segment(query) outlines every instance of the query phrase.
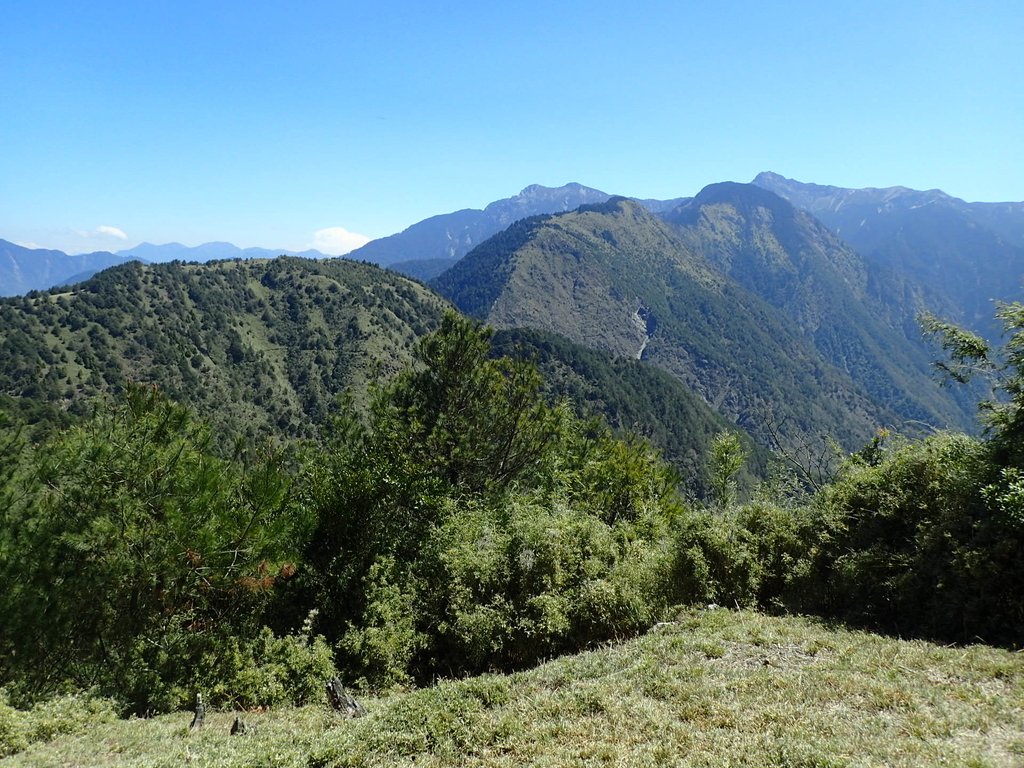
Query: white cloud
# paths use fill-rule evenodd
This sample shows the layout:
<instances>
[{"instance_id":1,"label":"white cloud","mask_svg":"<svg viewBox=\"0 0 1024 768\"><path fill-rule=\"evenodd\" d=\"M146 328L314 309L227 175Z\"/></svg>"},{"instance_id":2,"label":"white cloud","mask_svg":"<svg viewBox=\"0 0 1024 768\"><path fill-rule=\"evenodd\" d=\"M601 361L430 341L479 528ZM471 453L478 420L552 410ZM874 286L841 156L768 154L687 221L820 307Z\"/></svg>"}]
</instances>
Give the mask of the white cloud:
<instances>
[{"instance_id":1,"label":"white cloud","mask_svg":"<svg viewBox=\"0 0 1024 768\"><path fill-rule=\"evenodd\" d=\"M82 238L91 239L109 239L128 240L127 234L119 228L107 225L101 225L94 230L84 231L75 229L75 233Z\"/></svg>"},{"instance_id":2,"label":"white cloud","mask_svg":"<svg viewBox=\"0 0 1024 768\"><path fill-rule=\"evenodd\" d=\"M15 244L24 248L31 249L41 249L44 247L37 243L30 241L15 241Z\"/></svg>"},{"instance_id":3,"label":"white cloud","mask_svg":"<svg viewBox=\"0 0 1024 768\"><path fill-rule=\"evenodd\" d=\"M116 238L122 240L127 240L128 236L123 230L112 226L102 225L97 228L96 233L99 235L104 235Z\"/></svg>"},{"instance_id":4,"label":"white cloud","mask_svg":"<svg viewBox=\"0 0 1024 768\"><path fill-rule=\"evenodd\" d=\"M329 255L343 255L366 244L371 238L361 234L348 231L341 227L329 227L315 231L313 238L312 248Z\"/></svg>"}]
</instances>

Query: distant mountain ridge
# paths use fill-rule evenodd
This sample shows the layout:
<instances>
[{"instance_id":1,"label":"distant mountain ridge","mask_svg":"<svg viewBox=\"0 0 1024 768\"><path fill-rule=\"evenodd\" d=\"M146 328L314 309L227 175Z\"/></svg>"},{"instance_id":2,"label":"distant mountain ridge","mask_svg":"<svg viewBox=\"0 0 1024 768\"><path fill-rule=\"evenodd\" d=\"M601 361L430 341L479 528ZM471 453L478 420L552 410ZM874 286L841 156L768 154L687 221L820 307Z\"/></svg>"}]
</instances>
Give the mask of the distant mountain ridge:
<instances>
[{"instance_id":1,"label":"distant mountain ridge","mask_svg":"<svg viewBox=\"0 0 1024 768\"><path fill-rule=\"evenodd\" d=\"M30 248L0 239L0 296L11 296L20 295L32 290L43 289L62 284L77 275L88 275L100 270L130 261L132 257L102 251L84 254L70 255L58 250Z\"/></svg>"},{"instance_id":2,"label":"distant mountain ridge","mask_svg":"<svg viewBox=\"0 0 1024 768\"><path fill-rule=\"evenodd\" d=\"M772 172L761 172L751 183L773 192L815 216L864 255L900 272L905 266L913 276L921 276L921 254L933 246L927 242L929 229L945 230L935 238L939 250L966 251L968 261L984 256L1003 265L989 281L995 288L1007 283L1020 288L1019 262L1024 249L1024 202L966 203L939 190L918 191L904 187L854 189L799 182ZM611 194L575 182L556 187L531 184L512 197L492 202L482 209L465 209L424 219L395 234L374 240L348 254L349 258L373 262L425 281L434 278L483 241L521 219L536 215L564 212L611 199ZM226 242L212 242L192 247L176 243L160 244L144 243L116 252L68 256L58 251L31 248L40 264L31 263L26 253L12 254L13 242L0 247L0 295L14 295L82 278L130 257L157 263L176 260L203 262L222 259L272 258L279 255L325 258L321 252L311 249L299 252L286 249L242 248ZM963 292L954 277L952 287L925 280L926 299L917 285L909 288L918 304L924 302L976 326L991 317L990 296L963 309ZM665 200L633 198L650 212L664 214L691 199L682 197ZM953 272L962 267L960 254L951 254ZM964 239L952 230L976 229ZM907 232L904 219L909 213L915 219Z\"/></svg>"},{"instance_id":3,"label":"distant mountain ridge","mask_svg":"<svg viewBox=\"0 0 1024 768\"><path fill-rule=\"evenodd\" d=\"M266 259L283 255L317 259L329 257L313 248L299 252L282 249L272 249L257 247L241 248L228 242L214 241L191 247L175 242L158 245L144 242L132 248L122 250L117 252L119 256L136 258L153 263L162 263L172 261L193 261L203 263L210 261L228 259Z\"/></svg>"},{"instance_id":4,"label":"distant mountain ridge","mask_svg":"<svg viewBox=\"0 0 1024 768\"><path fill-rule=\"evenodd\" d=\"M584 205L605 203L613 195L576 183L569 183L559 187L547 187L537 184L527 186L518 195L490 203L483 209L465 209L432 217L412 225L401 232L373 241L349 254L350 258L371 261L421 279L430 279L438 275L478 245L515 222L532 216L572 211ZM640 204L655 212L666 210L682 202L684 197L670 200L639 199Z\"/></svg>"},{"instance_id":5,"label":"distant mountain ridge","mask_svg":"<svg viewBox=\"0 0 1024 768\"><path fill-rule=\"evenodd\" d=\"M569 183L560 187L551 188L536 184L528 186L515 196L490 203L483 209L465 209L432 217L414 224L401 232L375 240L350 253L349 257L373 262L385 266L401 262L441 259L446 260L459 259L484 240L506 228L515 221L534 215L573 210L584 204L606 201L610 197L607 193L575 183Z\"/></svg>"},{"instance_id":6,"label":"distant mountain ridge","mask_svg":"<svg viewBox=\"0 0 1024 768\"><path fill-rule=\"evenodd\" d=\"M669 372L703 397L717 412L766 442L768 419L782 425L792 438L823 430L850 446L866 439L877 426L926 417L931 423L961 423L969 418L931 383L926 364L910 373L893 371L876 387L869 378L884 369L883 351L848 329L830 330L823 341L794 322L790 309L807 298L795 297L791 306L744 284L694 247L707 232L694 235L678 224L660 220L639 204L619 197L602 204L581 207L578 211L524 219L480 246L431 283L463 310L500 328L527 327L558 333L574 341L625 357L638 357ZM748 198L745 204L731 187L723 188L733 217L743 225L764 214L763 197L779 209L789 209L792 221L805 218L779 197L747 185L736 185ZM771 218L756 227L762 240L769 233L785 242L792 239L772 228ZM899 354L910 351L909 345L893 332L884 338ZM694 199L701 210L715 204L714 189ZM854 274L859 256L841 247L837 255L852 261ZM840 280L824 267L814 277ZM772 249L774 256L795 258L783 249ZM919 399L915 387L929 391ZM837 353L827 355L826 341Z\"/></svg>"},{"instance_id":7,"label":"distant mountain ridge","mask_svg":"<svg viewBox=\"0 0 1024 768\"><path fill-rule=\"evenodd\" d=\"M1000 330L993 323L993 301L1024 299L1024 203L969 203L937 190L918 191L904 187L852 189L799 182L770 172L762 172L751 182L784 198L816 217L852 246L878 270L880 295L889 289L898 291L912 313L925 307L994 338Z\"/></svg>"},{"instance_id":8,"label":"distant mountain ridge","mask_svg":"<svg viewBox=\"0 0 1024 768\"><path fill-rule=\"evenodd\" d=\"M205 263L209 261L231 259L268 259L283 255L312 259L331 258L316 250L310 249L298 252L285 249L249 248L244 249L227 242L211 242L191 247L176 242L158 245L145 243L113 253L104 251L73 255L57 250L28 248L0 239L0 296L14 296L29 292L84 281L101 270L135 260L150 263L161 263L176 261Z\"/></svg>"},{"instance_id":9,"label":"distant mountain ridge","mask_svg":"<svg viewBox=\"0 0 1024 768\"><path fill-rule=\"evenodd\" d=\"M1024 201L998 202L966 202L939 189L917 190L902 186L879 188L849 188L796 181L767 170L758 174L751 183L775 193L828 223L830 219L846 222L850 209L863 213L874 206L876 213L919 209L929 205L938 205L968 213L972 220L995 233L1011 245L1024 246ZM835 216L845 207L847 211L843 218Z\"/></svg>"}]
</instances>

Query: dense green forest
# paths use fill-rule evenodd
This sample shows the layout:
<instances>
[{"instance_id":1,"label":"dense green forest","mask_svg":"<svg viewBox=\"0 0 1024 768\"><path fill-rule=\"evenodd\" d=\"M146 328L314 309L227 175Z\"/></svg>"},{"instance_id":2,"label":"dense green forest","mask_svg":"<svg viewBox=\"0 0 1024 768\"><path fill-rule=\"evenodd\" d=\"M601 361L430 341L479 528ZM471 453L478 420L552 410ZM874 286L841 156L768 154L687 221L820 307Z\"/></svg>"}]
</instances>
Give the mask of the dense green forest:
<instances>
[{"instance_id":1,"label":"dense green forest","mask_svg":"<svg viewBox=\"0 0 1024 768\"><path fill-rule=\"evenodd\" d=\"M80 285L0 301L0 408L30 424L34 433L67 426L91 413L100 398L116 398L129 383L151 384L210 424L217 450L230 453L237 442L287 441L319 435L335 414L339 397L348 397L357 409L366 409L372 388L386 382L411 360L415 340L437 326L445 302L417 283L367 264L284 258L275 260L153 265L132 264L103 273ZM603 416L614 428L644 435L681 472L691 493L704 494L703 457L712 438L729 424L682 384L657 369L537 331L502 331L495 348L507 355L514 349L541 365L549 404L566 398L582 417ZM765 470L764 451L756 449L746 482Z\"/></svg>"},{"instance_id":2,"label":"dense green forest","mask_svg":"<svg viewBox=\"0 0 1024 768\"><path fill-rule=\"evenodd\" d=\"M768 447L781 439L791 448L826 433L850 451L867 441L879 424L911 428L914 422L968 428L970 412L930 380L927 359L919 338L913 342L881 319L885 315L865 298L860 258L819 225L780 198L753 187L732 184L726 200L699 199L684 205L676 217L664 222L634 202L619 198L564 214L526 218L479 246L431 283L463 311L499 328L538 328L620 357L636 357L671 374L721 415ZM695 212L695 222L682 215Z\"/></svg>"},{"instance_id":3,"label":"dense green forest","mask_svg":"<svg viewBox=\"0 0 1024 768\"><path fill-rule=\"evenodd\" d=\"M710 498L701 504L679 495L677 474L642 439L618 437L606 426L546 400L538 369L524 358L494 357L491 331L450 312L415 347L413 360L363 408L342 406L324 435L303 446L219 452L212 427L152 387L130 386L123 397L81 422L34 440L12 420L3 430L0 545L0 676L8 701L21 705L71 688L112 698L124 712L148 713L183 707L200 689L214 707L244 707L310 700L332 674L374 690L494 669L518 669L557 654L646 630L676 604L713 603L818 614L901 635L1020 646L1024 633L1024 569L1019 558L1024 531L1024 305L1007 305L1000 313L1010 339L1001 350L934 318L928 324L951 354L946 369L961 379L971 370L990 374L1002 396L985 405L991 430L985 439L944 432L917 441L880 433L814 492L800 475L763 484L751 495L738 495L735 484L747 450L736 433L720 432L708 459Z\"/></svg>"},{"instance_id":4,"label":"dense green forest","mask_svg":"<svg viewBox=\"0 0 1024 768\"><path fill-rule=\"evenodd\" d=\"M414 340L438 325L444 303L419 284L371 266L348 261L283 258L273 260L229 261L201 265L176 262L158 265L131 263L100 273L81 285L0 300L0 407L40 423L65 423L88 412L95 395L115 395L129 382L156 384L169 398L193 408L213 425L218 440L308 437L328 421L337 395L348 388L364 404L369 383L392 375L410 360Z\"/></svg>"},{"instance_id":5,"label":"dense green forest","mask_svg":"<svg viewBox=\"0 0 1024 768\"><path fill-rule=\"evenodd\" d=\"M661 369L630 358L619 357L574 343L559 335L532 329L507 329L496 331L493 340L493 353L525 359L536 365L543 378L543 388L551 403L563 398L582 417L600 416L614 429L644 438L659 450L663 458L679 471L681 481L692 496L704 498L709 492L706 465L708 451L715 437L724 431L738 430L677 379ZM740 472L740 484L749 490L757 479L769 476L771 453L744 434L743 443L749 458Z\"/></svg>"}]
</instances>

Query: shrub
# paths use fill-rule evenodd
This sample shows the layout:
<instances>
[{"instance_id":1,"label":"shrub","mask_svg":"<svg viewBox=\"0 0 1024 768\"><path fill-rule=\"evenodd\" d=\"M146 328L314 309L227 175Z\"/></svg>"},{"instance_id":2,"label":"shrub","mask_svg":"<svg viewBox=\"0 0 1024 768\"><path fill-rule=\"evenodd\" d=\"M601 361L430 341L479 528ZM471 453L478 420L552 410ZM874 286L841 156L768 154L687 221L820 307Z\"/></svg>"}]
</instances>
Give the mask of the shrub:
<instances>
[{"instance_id":1,"label":"shrub","mask_svg":"<svg viewBox=\"0 0 1024 768\"><path fill-rule=\"evenodd\" d=\"M78 732L98 723L109 722L116 718L115 702L85 694L64 695L40 701L28 710L15 709L9 702L5 691L0 688L0 758L16 754L36 742L49 741L60 735Z\"/></svg>"},{"instance_id":2,"label":"shrub","mask_svg":"<svg viewBox=\"0 0 1024 768\"><path fill-rule=\"evenodd\" d=\"M427 607L440 619L432 651L442 666L460 661L463 669L478 670L493 666L521 666L552 654L639 631L655 622L667 604L670 555L663 540L643 538L629 522L611 525L586 512L563 505L550 506L522 499L497 505L483 505L452 515L427 546L423 571L430 574Z\"/></svg>"},{"instance_id":3,"label":"shrub","mask_svg":"<svg viewBox=\"0 0 1024 768\"><path fill-rule=\"evenodd\" d=\"M747 530L742 527L734 510L718 514L700 510L677 521L675 575L678 593L684 603L717 603L732 606L751 606L756 604L762 575L762 567L757 558L755 543Z\"/></svg>"},{"instance_id":4,"label":"shrub","mask_svg":"<svg viewBox=\"0 0 1024 768\"><path fill-rule=\"evenodd\" d=\"M308 498L320 519L308 553L314 567L308 582L313 599L323 608L348 671L374 685L402 684L436 675L524 665L553 654L640 630L656 620L670 599L672 557L666 523L679 512L675 475L645 442L615 439L605 425L577 420L564 408L544 404L537 374L529 363L488 358L489 332L450 314L438 333L420 343L418 366L400 375L393 386L379 394L364 424L352 416L338 420L334 443L309 468Z\"/></svg>"},{"instance_id":5,"label":"shrub","mask_svg":"<svg viewBox=\"0 0 1024 768\"><path fill-rule=\"evenodd\" d=\"M848 462L837 481L825 491L821 500L834 526L832 542L819 553L819 571L823 576L818 607L843 618L900 633L967 641L982 638L990 642L1019 643L1024 635L1024 570L1019 555L1024 545L1024 527L1015 522L1016 489L1013 471L993 478L992 446L964 435L940 434L915 443L900 444L869 463L855 458Z\"/></svg>"},{"instance_id":6,"label":"shrub","mask_svg":"<svg viewBox=\"0 0 1024 768\"><path fill-rule=\"evenodd\" d=\"M668 604L671 555L665 538L651 540L640 536L629 522L610 525L590 514L562 505L553 507L525 499L504 498L493 502L451 501L444 520L423 542L420 558L403 570L390 558L381 559L371 570L365 592L366 608L360 620L351 624L340 645L346 655L346 668L358 670L365 682L377 686L403 684L441 672L454 674L526 665L556 653L641 630L655 622Z\"/></svg>"},{"instance_id":7,"label":"shrub","mask_svg":"<svg viewBox=\"0 0 1024 768\"><path fill-rule=\"evenodd\" d=\"M194 689L202 691L212 706L247 709L285 704L299 706L323 700L325 683L336 675L331 647L322 636L303 633L277 637L265 626L254 640L235 637L227 638L223 646L207 654L194 674Z\"/></svg>"},{"instance_id":8,"label":"shrub","mask_svg":"<svg viewBox=\"0 0 1024 768\"><path fill-rule=\"evenodd\" d=\"M417 593L412 575L399 569L394 558L386 556L374 563L365 579L365 609L358 622L350 625L340 643L347 662L347 668L359 677L360 684L387 687L411 683L414 657L426 643L426 638L418 629L424 618L416 610Z\"/></svg>"},{"instance_id":9,"label":"shrub","mask_svg":"<svg viewBox=\"0 0 1024 768\"><path fill-rule=\"evenodd\" d=\"M132 388L121 405L103 410L87 423L62 433L35 451L16 479L17 502L0 511L0 582L9 586L0 593L0 647L7 649L4 673L24 694L45 694L67 683L97 687L105 695L116 697L140 713L175 704L201 657L218 652L227 638L255 637L275 584L293 573L304 519L291 499L288 477L277 457L251 463L224 460L210 454L208 431L185 411L150 389Z\"/></svg>"}]
</instances>

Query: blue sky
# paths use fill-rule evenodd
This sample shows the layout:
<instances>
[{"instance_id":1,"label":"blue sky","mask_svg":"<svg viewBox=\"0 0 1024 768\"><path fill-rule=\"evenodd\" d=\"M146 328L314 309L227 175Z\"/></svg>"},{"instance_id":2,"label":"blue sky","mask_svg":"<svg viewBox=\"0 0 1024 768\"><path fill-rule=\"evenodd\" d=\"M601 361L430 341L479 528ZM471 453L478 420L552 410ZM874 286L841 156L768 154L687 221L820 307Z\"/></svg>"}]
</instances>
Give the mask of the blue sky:
<instances>
[{"instance_id":1,"label":"blue sky","mask_svg":"<svg viewBox=\"0 0 1024 768\"><path fill-rule=\"evenodd\" d=\"M998 2L560 2L483 3L186 1L66 2L6 0L0 32L0 238L73 252L124 248L141 241L195 244L214 240L295 250L316 245L335 254L364 237L382 237L430 215L486 204L536 182L554 187L572 180L616 194L660 198L692 195L709 182L748 180L767 169L799 180L848 186L937 187L968 200L1024 200L1024 2Z\"/></svg>"}]
</instances>

